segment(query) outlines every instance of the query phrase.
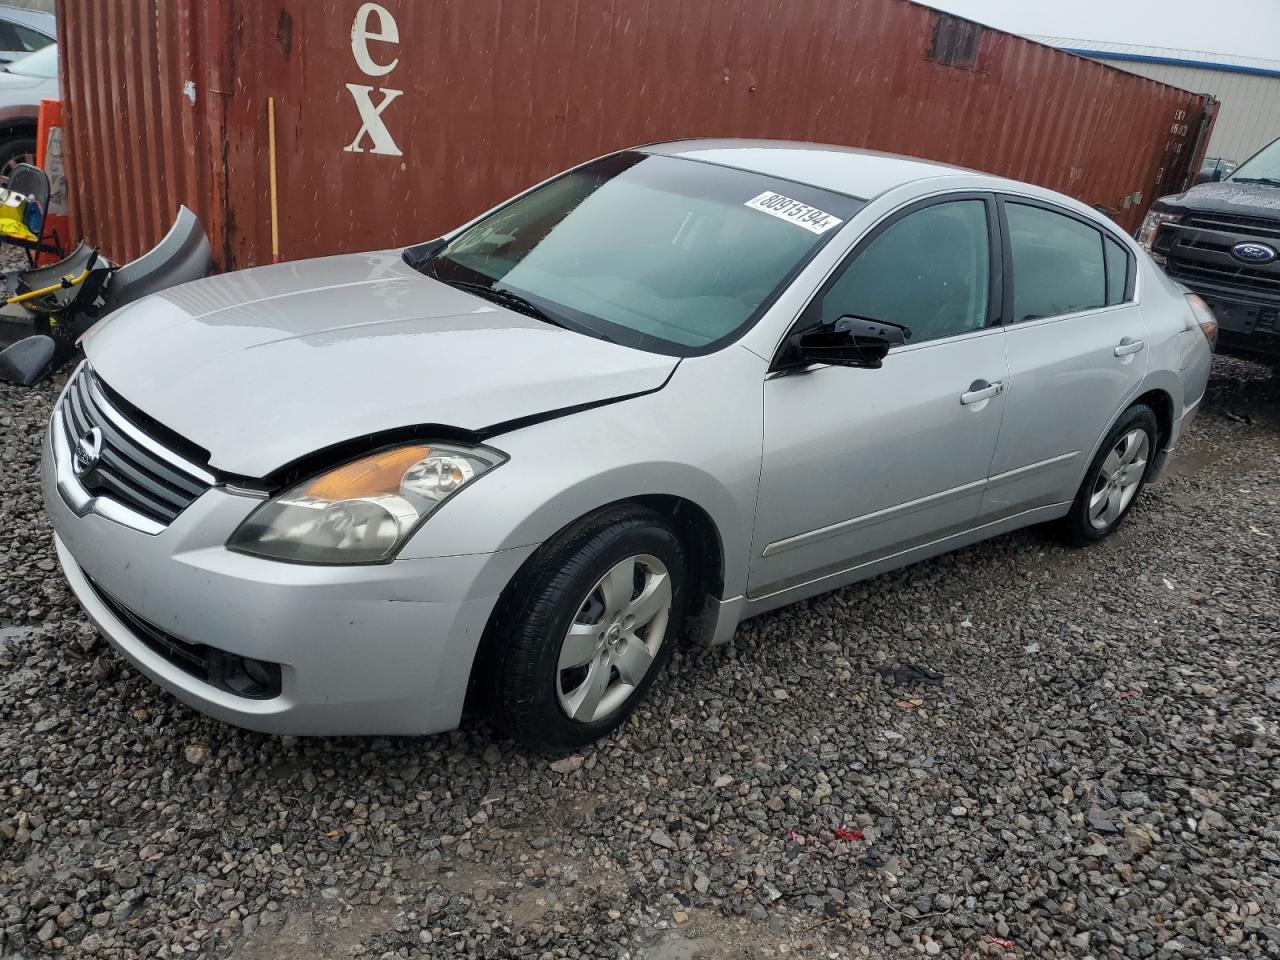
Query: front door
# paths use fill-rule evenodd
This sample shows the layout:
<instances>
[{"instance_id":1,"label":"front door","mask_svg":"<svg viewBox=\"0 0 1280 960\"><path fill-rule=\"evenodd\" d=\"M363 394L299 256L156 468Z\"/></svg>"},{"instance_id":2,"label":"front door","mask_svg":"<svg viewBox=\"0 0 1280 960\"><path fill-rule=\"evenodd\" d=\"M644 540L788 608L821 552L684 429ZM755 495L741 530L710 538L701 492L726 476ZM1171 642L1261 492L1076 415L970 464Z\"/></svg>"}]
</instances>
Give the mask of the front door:
<instances>
[{"instance_id":1,"label":"front door","mask_svg":"<svg viewBox=\"0 0 1280 960\"><path fill-rule=\"evenodd\" d=\"M1010 372L1006 413L982 512L998 517L1072 500L1094 449L1115 417L1125 409L1141 386L1147 367L1146 331L1139 307L1133 301L1135 265L1127 247L1090 223L1056 207L1007 199L1002 203L1007 229L1011 271L1009 322L1005 329Z\"/></svg>"},{"instance_id":2,"label":"front door","mask_svg":"<svg viewBox=\"0 0 1280 960\"><path fill-rule=\"evenodd\" d=\"M999 248L989 226L997 222L993 198L969 194L926 201L888 219L869 234L808 307L797 326L828 323L849 315L904 325L912 330L907 344L892 349L880 369L821 366L772 373L765 385L765 430L762 473L748 594L757 599L965 529L975 522L1005 409L1003 388L1007 375L1002 328L997 325L1000 296Z\"/></svg>"}]
</instances>

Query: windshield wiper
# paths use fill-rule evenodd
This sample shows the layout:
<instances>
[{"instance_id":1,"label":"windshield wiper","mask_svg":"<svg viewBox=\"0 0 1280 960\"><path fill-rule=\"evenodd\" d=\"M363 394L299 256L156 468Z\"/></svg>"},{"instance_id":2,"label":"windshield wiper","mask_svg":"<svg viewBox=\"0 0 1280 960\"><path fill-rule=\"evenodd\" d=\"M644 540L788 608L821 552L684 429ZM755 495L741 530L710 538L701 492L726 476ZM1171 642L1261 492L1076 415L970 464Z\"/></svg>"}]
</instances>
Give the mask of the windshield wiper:
<instances>
[{"instance_id":1,"label":"windshield wiper","mask_svg":"<svg viewBox=\"0 0 1280 960\"><path fill-rule=\"evenodd\" d=\"M558 327L569 329L568 325L521 295L509 290L497 288L480 282L452 279L440 281L449 285L475 294L483 298Z\"/></svg>"},{"instance_id":2,"label":"windshield wiper","mask_svg":"<svg viewBox=\"0 0 1280 960\"><path fill-rule=\"evenodd\" d=\"M1237 177L1233 177L1230 182L1239 183L1259 183L1272 186L1280 186L1280 178L1274 177L1247 177L1241 178Z\"/></svg>"}]
</instances>

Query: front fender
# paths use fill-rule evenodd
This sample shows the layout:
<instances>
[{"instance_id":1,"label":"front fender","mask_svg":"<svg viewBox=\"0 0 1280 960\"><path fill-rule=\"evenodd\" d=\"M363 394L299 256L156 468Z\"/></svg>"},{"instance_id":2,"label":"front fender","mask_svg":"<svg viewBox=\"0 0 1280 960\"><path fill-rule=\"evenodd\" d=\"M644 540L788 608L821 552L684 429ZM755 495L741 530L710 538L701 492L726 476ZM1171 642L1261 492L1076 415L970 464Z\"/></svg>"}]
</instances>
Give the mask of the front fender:
<instances>
[{"instance_id":1,"label":"front fender","mask_svg":"<svg viewBox=\"0 0 1280 960\"><path fill-rule=\"evenodd\" d=\"M753 517L760 470L763 429L763 361L743 348L731 348L718 354L685 360L663 390L532 425L492 439L488 443L507 454L510 460L465 489L428 520L400 553L405 558L421 558L496 551L541 543L577 519L601 507L640 496L667 495L689 500L705 511L717 528L723 548L725 596L735 596L745 589Z\"/></svg>"}]
</instances>

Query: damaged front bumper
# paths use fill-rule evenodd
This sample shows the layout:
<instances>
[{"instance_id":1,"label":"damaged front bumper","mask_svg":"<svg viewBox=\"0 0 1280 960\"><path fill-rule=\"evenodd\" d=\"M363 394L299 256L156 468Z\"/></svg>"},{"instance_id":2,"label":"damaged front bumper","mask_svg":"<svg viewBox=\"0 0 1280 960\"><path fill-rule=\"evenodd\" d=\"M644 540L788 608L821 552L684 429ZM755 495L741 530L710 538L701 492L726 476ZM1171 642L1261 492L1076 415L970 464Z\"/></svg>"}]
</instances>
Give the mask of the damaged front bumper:
<instances>
[{"instance_id":1,"label":"damaged front bumper","mask_svg":"<svg viewBox=\"0 0 1280 960\"><path fill-rule=\"evenodd\" d=\"M145 675L194 708L232 724L266 732L310 735L430 733L454 728L460 719L475 651L499 594L534 546L500 552L346 567L282 563L227 551L224 538L261 501L215 486L156 534L135 530L94 509L79 512L67 501L78 483L74 475L58 477L57 461L69 462L63 433L52 430L45 439L41 472L45 503L54 528L58 558L77 598L106 638ZM225 671L235 668L262 675L267 683L246 696L235 693ZM268 682L278 672L277 693Z\"/></svg>"}]
</instances>

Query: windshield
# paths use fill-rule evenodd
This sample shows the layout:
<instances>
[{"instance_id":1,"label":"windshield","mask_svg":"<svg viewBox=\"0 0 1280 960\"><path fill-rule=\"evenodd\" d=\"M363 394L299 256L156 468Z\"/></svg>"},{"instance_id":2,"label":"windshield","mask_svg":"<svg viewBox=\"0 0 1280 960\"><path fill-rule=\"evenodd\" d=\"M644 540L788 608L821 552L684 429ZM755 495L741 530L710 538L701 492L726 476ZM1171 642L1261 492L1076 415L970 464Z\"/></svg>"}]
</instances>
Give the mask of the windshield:
<instances>
[{"instance_id":1,"label":"windshield","mask_svg":"<svg viewBox=\"0 0 1280 960\"><path fill-rule=\"evenodd\" d=\"M1249 181L1280 184L1280 140L1276 140L1261 150L1238 167L1228 180L1238 182L1249 182Z\"/></svg>"},{"instance_id":2,"label":"windshield","mask_svg":"<svg viewBox=\"0 0 1280 960\"><path fill-rule=\"evenodd\" d=\"M629 152L608 157L569 173L520 198L458 235L420 268L441 281L492 294L542 313L549 321L624 344L675 355L708 352L753 324L789 279L863 203L856 199L787 181L695 161Z\"/></svg>"},{"instance_id":3,"label":"windshield","mask_svg":"<svg viewBox=\"0 0 1280 960\"><path fill-rule=\"evenodd\" d=\"M53 79L58 77L58 56L56 44L51 44L42 49L15 61L8 65L7 69L10 73L46 79Z\"/></svg>"}]
</instances>

